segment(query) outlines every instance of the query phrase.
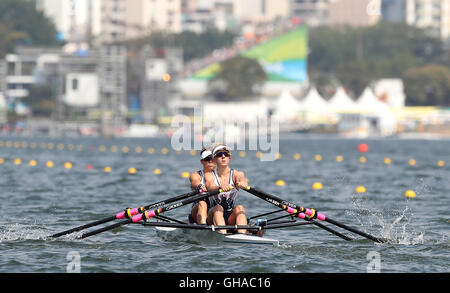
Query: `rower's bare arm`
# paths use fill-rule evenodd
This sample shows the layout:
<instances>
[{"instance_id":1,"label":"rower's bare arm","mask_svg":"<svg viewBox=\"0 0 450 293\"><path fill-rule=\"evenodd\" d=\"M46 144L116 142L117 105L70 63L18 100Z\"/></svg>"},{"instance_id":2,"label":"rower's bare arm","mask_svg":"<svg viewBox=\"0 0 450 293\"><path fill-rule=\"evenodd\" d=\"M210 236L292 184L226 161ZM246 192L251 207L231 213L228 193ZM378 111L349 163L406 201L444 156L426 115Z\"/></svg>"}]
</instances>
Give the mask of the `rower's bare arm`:
<instances>
[{"instance_id":1,"label":"rower's bare arm","mask_svg":"<svg viewBox=\"0 0 450 293\"><path fill-rule=\"evenodd\" d=\"M248 184L248 180L245 176L244 172L240 171L235 171L235 183L238 188L243 188L243 189L247 188Z\"/></svg>"},{"instance_id":2,"label":"rower's bare arm","mask_svg":"<svg viewBox=\"0 0 450 293\"><path fill-rule=\"evenodd\" d=\"M214 179L214 175L210 172L206 173L205 173L204 177L205 179L205 183L207 190L211 191L218 190L220 187L215 184Z\"/></svg>"},{"instance_id":3,"label":"rower's bare arm","mask_svg":"<svg viewBox=\"0 0 450 293\"><path fill-rule=\"evenodd\" d=\"M195 173L191 174L189 179L191 184L191 189L193 190L197 190L199 185L201 184L201 177L197 172L193 172Z\"/></svg>"}]
</instances>

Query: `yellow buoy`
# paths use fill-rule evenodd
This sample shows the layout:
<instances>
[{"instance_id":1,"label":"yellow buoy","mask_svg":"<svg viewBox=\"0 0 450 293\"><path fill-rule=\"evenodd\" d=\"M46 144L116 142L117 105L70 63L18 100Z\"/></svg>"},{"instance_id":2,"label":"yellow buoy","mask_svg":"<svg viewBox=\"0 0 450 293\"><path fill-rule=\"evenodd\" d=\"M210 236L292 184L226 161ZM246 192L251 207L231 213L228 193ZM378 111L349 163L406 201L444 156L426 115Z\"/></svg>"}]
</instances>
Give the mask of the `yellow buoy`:
<instances>
[{"instance_id":1,"label":"yellow buoy","mask_svg":"<svg viewBox=\"0 0 450 293\"><path fill-rule=\"evenodd\" d=\"M30 160L29 163L30 166L36 166L37 165L37 161L35 160Z\"/></svg>"},{"instance_id":2,"label":"yellow buoy","mask_svg":"<svg viewBox=\"0 0 450 293\"><path fill-rule=\"evenodd\" d=\"M124 153L128 153L129 152L129 148L126 146L125 145L122 149L123 154Z\"/></svg>"},{"instance_id":3,"label":"yellow buoy","mask_svg":"<svg viewBox=\"0 0 450 293\"><path fill-rule=\"evenodd\" d=\"M302 157L301 156L299 153L295 153L293 157L295 161L296 160L298 160Z\"/></svg>"},{"instance_id":4,"label":"yellow buoy","mask_svg":"<svg viewBox=\"0 0 450 293\"><path fill-rule=\"evenodd\" d=\"M152 147L149 147L147 151L149 154L153 154L155 151L156 150Z\"/></svg>"},{"instance_id":5,"label":"yellow buoy","mask_svg":"<svg viewBox=\"0 0 450 293\"><path fill-rule=\"evenodd\" d=\"M364 193L366 192L366 188L363 186L357 186L355 191L358 193Z\"/></svg>"},{"instance_id":6,"label":"yellow buoy","mask_svg":"<svg viewBox=\"0 0 450 293\"><path fill-rule=\"evenodd\" d=\"M66 169L71 169L72 167L72 163L70 162L66 162L65 161L64 166Z\"/></svg>"},{"instance_id":7,"label":"yellow buoy","mask_svg":"<svg viewBox=\"0 0 450 293\"><path fill-rule=\"evenodd\" d=\"M262 154L259 150L256 154L256 158L260 159L262 156Z\"/></svg>"},{"instance_id":8,"label":"yellow buoy","mask_svg":"<svg viewBox=\"0 0 450 293\"><path fill-rule=\"evenodd\" d=\"M444 167L445 166L445 162L443 160L439 160L437 164L439 167Z\"/></svg>"},{"instance_id":9,"label":"yellow buoy","mask_svg":"<svg viewBox=\"0 0 450 293\"><path fill-rule=\"evenodd\" d=\"M15 159L14 160L14 164L16 165L20 165L21 163L21 159L17 158Z\"/></svg>"},{"instance_id":10,"label":"yellow buoy","mask_svg":"<svg viewBox=\"0 0 450 293\"><path fill-rule=\"evenodd\" d=\"M156 175L158 175L162 173L160 169L154 169L153 173Z\"/></svg>"},{"instance_id":11,"label":"yellow buoy","mask_svg":"<svg viewBox=\"0 0 450 293\"><path fill-rule=\"evenodd\" d=\"M184 172L182 172L181 177L184 178L189 178L190 177L190 173L186 171Z\"/></svg>"},{"instance_id":12,"label":"yellow buoy","mask_svg":"<svg viewBox=\"0 0 450 293\"><path fill-rule=\"evenodd\" d=\"M99 151L101 152L105 152L106 150L106 146L102 145L99 147Z\"/></svg>"},{"instance_id":13,"label":"yellow buoy","mask_svg":"<svg viewBox=\"0 0 450 293\"><path fill-rule=\"evenodd\" d=\"M363 156L362 157L361 156L359 160L360 162L361 163L366 163L367 162L367 158Z\"/></svg>"},{"instance_id":14,"label":"yellow buoy","mask_svg":"<svg viewBox=\"0 0 450 293\"><path fill-rule=\"evenodd\" d=\"M285 181L284 181L280 179L281 180L278 180L274 183L278 186L285 186Z\"/></svg>"},{"instance_id":15,"label":"yellow buoy","mask_svg":"<svg viewBox=\"0 0 450 293\"><path fill-rule=\"evenodd\" d=\"M338 162L342 162L343 160L343 156L339 155L336 157L336 161Z\"/></svg>"},{"instance_id":16,"label":"yellow buoy","mask_svg":"<svg viewBox=\"0 0 450 293\"><path fill-rule=\"evenodd\" d=\"M64 148L64 144L61 144L61 143L57 145L57 147L59 150L63 150Z\"/></svg>"},{"instance_id":17,"label":"yellow buoy","mask_svg":"<svg viewBox=\"0 0 450 293\"><path fill-rule=\"evenodd\" d=\"M138 153L142 153L142 148L139 146L138 145L135 149L135 152Z\"/></svg>"},{"instance_id":18,"label":"yellow buoy","mask_svg":"<svg viewBox=\"0 0 450 293\"><path fill-rule=\"evenodd\" d=\"M320 154L316 154L315 156L315 160L317 161L321 161L322 160L322 156Z\"/></svg>"},{"instance_id":19,"label":"yellow buoy","mask_svg":"<svg viewBox=\"0 0 450 293\"><path fill-rule=\"evenodd\" d=\"M128 173L131 174L136 174L137 170L135 169L137 168L131 167L128 169Z\"/></svg>"},{"instance_id":20,"label":"yellow buoy","mask_svg":"<svg viewBox=\"0 0 450 293\"><path fill-rule=\"evenodd\" d=\"M169 151L168 148L164 147L163 149L162 147L161 153L164 155L168 154Z\"/></svg>"},{"instance_id":21,"label":"yellow buoy","mask_svg":"<svg viewBox=\"0 0 450 293\"><path fill-rule=\"evenodd\" d=\"M387 165L391 164L391 162L392 162L390 158L386 157L385 159L384 157L384 164L388 164Z\"/></svg>"},{"instance_id":22,"label":"yellow buoy","mask_svg":"<svg viewBox=\"0 0 450 293\"><path fill-rule=\"evenodd\" d=\"M114 153L118 151L118 147L116 146L111 146L111 152L115 152Z\"/></svg>"},{"instance_id":23,"label":"yellow buoy","mask_svg":"<svg viewBox=\"0 0 450 293\"><path fill-rule=\"evenodd\" d=\"M104 168L104 172L109 173L112 171L112 168L108 166L107 166L105 167Z\"/></svg>"},{"instance_id":24,"label":"yellow buoy","mask_svg":"<svg viewBox=\"0 0 450 293\"><path fill-rule=\"evenodd\" d=\"M279 160L279 158L280 160L282 156L281 153L277 153L275 156L275 159Z\"/></svg>"},{"instance_id":25,"label":"yellow buoy","mask_svg":"<svg viewBox=\"0 0 450 293\"><path fill-rule=\"evenodd\" d=\"M190 152L189 152L191 156L195 156L197 154L196 150L190 150Z\"/></svg>"},{"instance_id":26,"label":"yellow buoy","mask_svg":"<svg viewBox=\"0 0 450 293\"><path fill-rule=\"evenodd\" d=\"M407 190L404 195L409 198L414 198L416 197L416 193L412 190Z\"/></svg>"},{"instance_id":27,"label":"yellow buoy","mask_svg":"<svg viewBox=\"0 0 450 293\"><path fill-rule=\"evenodd\" d=\"M244 151L240 151L239 154L240 157L245 157L246 156L246 152Z\"/></svg>"},{"instance_id":28,"label":"yellow buoy","mask_svg":"<svg viewBox=\"0 0 450 293\"><path fill-rule=\"evenodd\" d=\"M414 159L410 159L409 161L409 165L414 166L416 165L416 161Z\"/></svg>"},{"instance_id":29,"label":"yellow buoy","mask_svg":"<svg viewBox=\"0 0 450 293\"><path fill-rule=\"evenodd\" d=\"M47 160L46 165L48 168L53 168L54 167L54 163L52 161L48 161Z\"/></svg>"},{"instance_id":30,"label":"yellow buoy","mask_svg":"<svg viewBox=\"0 0 450 293\"><path fill-rule=\"evenodd\" d=\"M315 182L312 186L313 189L318 190L323 188L323 185L319 182Z\"/></svg>"},{"instance_id":31,"label":"yellow buoy","mask_svg":"<svg viewBox=\"0 0 450 293\"><path fill-rule=\"evenodd\" d=\"M0 158L0 164L3 164L4 163L4 159L2 158Z\"/></svg>"}]
</instances>

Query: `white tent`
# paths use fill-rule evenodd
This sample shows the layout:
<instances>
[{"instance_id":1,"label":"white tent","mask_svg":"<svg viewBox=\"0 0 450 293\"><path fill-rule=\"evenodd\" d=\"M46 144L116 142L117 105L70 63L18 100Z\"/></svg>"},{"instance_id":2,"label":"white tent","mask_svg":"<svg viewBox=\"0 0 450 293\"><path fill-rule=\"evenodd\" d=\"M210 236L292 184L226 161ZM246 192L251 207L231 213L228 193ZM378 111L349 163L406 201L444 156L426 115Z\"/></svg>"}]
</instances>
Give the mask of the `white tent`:
<instances>
[{"instance_id":1,"label":"white tent","mask_svg":"<svg viewBox=\"0 0 450 293\"><path fill-rule=\"evenodd\" d=\"M365 90L357 102L362 111L366 113L366 117L370 119L376 119L377 123L377 129L380 134L384 136L394 134L396 130L397 124L397 120L394 114L391 110L387 104L380 101L378 99L370 88L366 88Z\"/></svg>"},{"instance_id":2,"label":"white tent","mask_svg":"<svg viewBox=\"0 0 450 293\"><path fill-rule=\"evenodd\" d=\"M373 112L382 107L386 105L378 100L378 99L371 88L367 87L359 98L356 103L357 104L360 111L367 112Z\"/></svg>"},{"instance_id":3,"label":"white tent","mask_svg":"<svg viewBox=\"0 0 450 293\"><path fill-rule=\"evenodd\" d=\"M328 112L329 108L328 102L322 98L316 89L317 88L312 88L301 102L300 106L302 110L321 114L326 113Z\"/></svg>"},{"instance_id":4,"label":"white tent","mask_svg":"<svg viewBox=\"0 0 450 293\"><path fill-rule=\"evenodd\" d=\"M275 114L281 122L283 120L288 120L293 118L298 114L299 110L300 103L293 97L289 90L285 89L282 93L277 100L275 104Z\"/></svg>"},{"instance_id":5,"label":"white tent","mask_svg":"<svg viewBox=\"0 0 450 293\"><path fill-rule=\"evenodd\" d=\"M339 87L336 92L333 96L329 101L329 107L331 111L336 112L354 112L357 108L357 106L355 102L350 98L342 87Z\"/></svg>"}]
</instances>

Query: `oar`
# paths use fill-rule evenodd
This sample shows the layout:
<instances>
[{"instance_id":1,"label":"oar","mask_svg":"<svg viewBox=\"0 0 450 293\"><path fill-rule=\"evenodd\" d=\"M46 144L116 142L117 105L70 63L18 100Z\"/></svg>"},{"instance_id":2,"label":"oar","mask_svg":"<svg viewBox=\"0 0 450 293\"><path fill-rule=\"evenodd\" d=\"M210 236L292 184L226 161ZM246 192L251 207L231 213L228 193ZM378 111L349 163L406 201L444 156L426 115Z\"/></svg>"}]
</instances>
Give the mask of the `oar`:
<instances>
[{"instance_id":1,"label":"oar","mask_svg":"<svg viewBox=\"0 0 450 293\"><path fill-rule=\"evenodd\" d=\"M313 209L308 209L297 205L288 201L279 198L275 196L259 190L253 187L249 187L245 190L254 195L283 209L290 213L296 213L300 212L298 215L299 218L304 218L305 214L312 219L318 219L322 221L328 222L339 227L357 234L371 240L375 242L382 243L387 241L376 237L341 223L329 218ZM334 234L338 232L331 229L317 222L315 222L317 226L322 226L322 228L326 229Z\"/></svg>"},{"instance_id":2,"label":"oar","mask_svg":"<svg viewBox=\"0 0 450 293\"><path fill-rule=\"evenodd\" d=\"M131 219L132 216L145 211L145 210L152 209L180 200L184 199L188 197L193 196L199 193L199 191L193 191L162 201L157 202L149 205L138 208L132 209L128 208L120 212L115 215L80 226L64 231L54 234L49 237L55 238L75 232L83 230L92 227L105 223L118 219L122 219L127 218Z\"/></svg>"},{"instance_id":3,"label":"oar","mask_svg":"<svg viewBox=\"0 0 450 293\"><path fill-rule=\"evenodd\" d=\"M83 239L100 233L106 231L131 223L136 223L142 220L146 221L147 219L158 216L160 214L167 211L184 206L193 202L202 200L208 197L216 195L223 191L217 189L216 191L204 192L182 201L169 206L165 206L156 210L147 210L142 213L137 214L130 218L120 222L86 233L85 233L78 237L78 239Z\"/></svg>"},{"instance_id":4,"label":"oar","mask_svg":"<svg viewBox=\"0 0 450 293\"><path fill-rule=\"evenodd\" d=\"M267 194L267 196L263 196L257 192L264 193L248 186L246 190L251 193L260 198L268 202L273 204L281 209L280 211L284 210L290 212L291 216L298 217L307 221L345 240L349 241L353 240L352 238L328 227L320 223L315 221L307 215L299 210L298 211L291 208L289 211L284 203L288 203L274 196ZM291 205L296 205L291 203Z\"/></svg>"}]
</instances>

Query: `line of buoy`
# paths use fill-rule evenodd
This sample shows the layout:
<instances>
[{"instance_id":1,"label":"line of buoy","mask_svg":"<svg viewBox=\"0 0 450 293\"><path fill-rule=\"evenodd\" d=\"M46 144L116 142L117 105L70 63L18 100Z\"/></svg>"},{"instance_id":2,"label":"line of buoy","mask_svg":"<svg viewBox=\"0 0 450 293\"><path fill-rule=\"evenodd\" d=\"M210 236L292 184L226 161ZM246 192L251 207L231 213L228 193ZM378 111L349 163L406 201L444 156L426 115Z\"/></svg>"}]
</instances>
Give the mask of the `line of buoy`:
<instances>
[{"instance_id":1,"label":"line of buoy","mask_svg":"<svg viewBox=\"0 0 450 293\"><path fill-rule=\"evenodd\" d=\"M69 150L71 151L76 150L80 151L84 150L83 145L79 144L76 146L73 144L68 144L48 142L42 142L38 145L36 142L16 141L11 141L9 140L5 142L0 139L0 147L15 148L28 148L35 149L39 147L42 149L47 149L51 150L56 149L61 150ZM125 146L120 147L116 145L113 145L108 148L113 153L118 153L119 151L125 154L128 154L132 152L132 148ZM369 149L368 145L363 143L358 146L358 152L363 153L367 153ZM137 154L141 154L144 153L144 148L140 146L136 146L133 151ZM323 157L320 153L312 156L317 163L323 161ZM170 153L169 147L162 147L159 154L166 155ZM99 152L103 153L107 151L108 147L104 145L97 146ZM416 166L417 162L414 158L410 158L407 162L409 166ZM359 163L367 163L369 159L365 156L359 156ZM152 154L156 153L155 147L148 147L145 153ZM340 163L344 161L344 157L341 155L336 155L335 161ZM383 159L383 163L387 165L392 164L392 159L388 157ZM300 160L302 157L300 153L294 153L293 156L294 160ZM439 167L444 167L446 162L442 160L438 160L436 164ZM279 161L284 156L280 153L276 153L274 159ZM237 154L242 158L247 157L247 152L241 151ZM262 153L258 150L254 156L259 159L262 157ZM190 150L189 154L193 156L197 155L197 150ZM178 155L182 155L184 151L178 150L174 152ZM96 149L94 146L87 148L92 151Z\"/></svg>"}]
</instances>

